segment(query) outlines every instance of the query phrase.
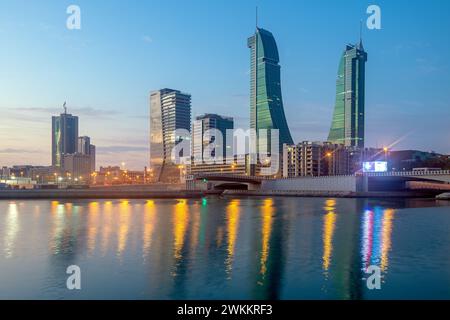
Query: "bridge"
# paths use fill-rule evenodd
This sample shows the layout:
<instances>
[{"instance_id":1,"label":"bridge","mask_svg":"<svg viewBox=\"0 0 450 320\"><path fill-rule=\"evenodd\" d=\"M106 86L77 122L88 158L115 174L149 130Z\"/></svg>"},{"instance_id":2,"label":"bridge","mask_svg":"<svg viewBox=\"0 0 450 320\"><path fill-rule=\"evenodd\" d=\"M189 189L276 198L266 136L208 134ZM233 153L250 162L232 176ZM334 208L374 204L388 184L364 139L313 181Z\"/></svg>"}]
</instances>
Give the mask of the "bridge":
<instances>
[{"instance_id":1,"label":"bridge","mask_svg":"<svg viewBox=\"0 0 450 320\"><path fill-rule=\"evenodd\" d=\"M191 181L191 189L197 189L199 184L203 184L203 188L214 189L239 189L258 190L321 191L335 191L356 192L379 191L393 191L404 190L408 181L423 181L450 184L450 170L433 170L425 171L410 171L374 173L359 173L352 175L339 176L299 177L275 179L270 177L229 174L209 173L193 175L187 178L187 182Z\"/></svg>"},{"instance_id":2,"label":"bridge","mask_svg":"<svg viewBox=\"0 0 450 320\"><path fill-rule=\"evenodd\" d=\"M406 189L406 183L414 181L429 182L449 184L450 182L450 170L423 170L417 171L399 171L376 173L366 173L362 174L362 186L361 184L362 191L393 191Z\"/></svg>"},{"instance_id":3,"label":"bridge","mask_svg":"<svg viewBox=\"0 0 450 320\"><path fill-rule=\"evenodd\" d=\"M204 173L202 174L190 175L186 177L187 184L189 189L194 189L198 188L198 182L205 184L207 188L222 189L245 189L252 190L259 189L263 181L270 179L263 176L253 176L236 174L210 173Z\"/></svg>"}]
</instances>

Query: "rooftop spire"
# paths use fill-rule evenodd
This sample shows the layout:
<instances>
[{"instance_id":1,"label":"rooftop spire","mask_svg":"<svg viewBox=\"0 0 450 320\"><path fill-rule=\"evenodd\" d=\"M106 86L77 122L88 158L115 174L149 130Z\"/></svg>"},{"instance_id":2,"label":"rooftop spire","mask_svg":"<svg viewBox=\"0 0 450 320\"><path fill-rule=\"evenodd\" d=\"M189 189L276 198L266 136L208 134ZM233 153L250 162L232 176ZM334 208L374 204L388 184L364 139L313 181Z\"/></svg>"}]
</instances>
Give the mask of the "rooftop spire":
<instances>
[{"instance_id":1,"label":"rooftop spire","mask_svg":"<svg viewBox=\"0 0 450 320\"><path fill-rule=\"evenodd\" d=\"M363 22L364 21L360 20L360 37L358 46L360 50L363 50L362 32L363 26L362 27L363 23Z\"/></svg>"},{"instance_id":2,"label":"rooftop spire","mask_svg":"<svg viewBox=\"0 0 450 320\"><path fill-rule=\"evenodd\" d=\"M258 27L258 6L256 6L256 30Z\"/></svg>"}]
</instances>

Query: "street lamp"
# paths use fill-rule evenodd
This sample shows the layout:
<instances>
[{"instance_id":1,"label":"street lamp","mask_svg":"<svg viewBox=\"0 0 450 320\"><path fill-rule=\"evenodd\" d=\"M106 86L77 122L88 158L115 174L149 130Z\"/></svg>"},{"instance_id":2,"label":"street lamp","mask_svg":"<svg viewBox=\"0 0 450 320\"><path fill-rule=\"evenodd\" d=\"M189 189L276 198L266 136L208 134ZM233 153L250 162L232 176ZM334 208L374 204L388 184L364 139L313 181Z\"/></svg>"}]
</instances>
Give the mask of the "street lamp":
<instances>
[{"instance_id":1,"label":"street lamp","mask_svg":"<svg viewBox=\"0 0 450 320\"><path fill-rule=\"evenodd\" d=\"M388 147L384 147L383 149L385 157L385 161L387 161L387 155L389 150Z\"/></svg>"}]
</instances>

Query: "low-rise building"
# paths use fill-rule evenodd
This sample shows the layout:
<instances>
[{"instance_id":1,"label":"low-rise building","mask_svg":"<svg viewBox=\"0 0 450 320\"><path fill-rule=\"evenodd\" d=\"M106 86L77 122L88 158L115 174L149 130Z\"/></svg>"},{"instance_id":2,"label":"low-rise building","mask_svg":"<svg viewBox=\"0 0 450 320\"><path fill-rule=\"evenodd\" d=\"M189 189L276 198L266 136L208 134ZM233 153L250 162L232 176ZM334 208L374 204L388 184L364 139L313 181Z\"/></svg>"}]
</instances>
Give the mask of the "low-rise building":
<instances>
[{"instance_id":1,"label":"low-rise building","mask_svg":"<svg viewBox=\"0 0 450 320\"><path fill-rule=\"evenodd\" d=\"M282 169L283 177L287 178L291 177L308 176L348 175L352 173L351 156L351 148L343 145L326 142L317 142L305 141L295 145L283 145Z\"/></svg>"}]
</instances>

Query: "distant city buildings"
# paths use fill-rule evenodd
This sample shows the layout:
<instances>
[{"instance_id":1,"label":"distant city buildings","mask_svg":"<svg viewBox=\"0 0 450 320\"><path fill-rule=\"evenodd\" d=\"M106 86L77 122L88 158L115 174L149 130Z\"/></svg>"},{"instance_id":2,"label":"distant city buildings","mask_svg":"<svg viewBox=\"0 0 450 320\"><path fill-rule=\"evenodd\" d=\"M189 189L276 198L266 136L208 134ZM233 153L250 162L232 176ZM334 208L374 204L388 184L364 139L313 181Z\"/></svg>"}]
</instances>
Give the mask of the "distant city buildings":
<instances>
[{"instance_id":1,"label":"distant city buildings","mask_svg":"<svg viewBox=\"0 0 450 320\"><path fill-rule=\"evenodd\" d=\"M347 45L340 60L336 85L336 95L335 106L332 123L328 138L330 142L347 146L363 148L365 137L365 64L367 60L367 54L364 50L362 41L356 45Z\"/></svg>"},{"instance_id":2,"label":"distant city buildings","mask_svg":"<svg viewBox=\"0 0 450 320\"><path fill-rule=\"evenodd\" d=\"M70 182L88 182L91 174L95 169L95 146L91 144L91 139L87 136L83 136L79 137L78 133L79 129L79 121L78 117L67 113L67 109L64 104L64 112L59 116L52 116L52 167L56 170L56 174L61 181Z\"/></svg>"},{"instance_id":3,"label":"distant city buildings","mask_svg":"<svg viewBox=\"0 0 450 320\"><path fill-rule=\"evenodd\" d=\"M233 118L214 114L206 114L197 117L192 126L192 153L193 161L197 164L203 163L205 150L209 144L214 144L215 147L207 157L215 158L219 156L215 151L220 148L222 163L226 157L233 155L233 135L227 137L227 130L231 130L234 129L234 123Z\"/></svg>"},{"instance_id":4,"label":"distant city buildings","mask_svg":"<svg viewBox=\"0 0 450 320\"><path fill-rule=\"evenodd\" d=\"M77 152L78 136L78 117L67 113L67 108L60 116L52 116L52 166L63 169L63 161L64 155L68 154L72 154Z\"/></svg>"},{"instance_id":5,"label":"distant city buildings","mask_svg":"<svg viewBox=\"0 0 450 320\"><path fill-rule=\"evenodd\" d=\"M175 90L166 88L150 93L150 167L154 180L160 182L178 182L180 179L180 170L174 162L172 158L172 150L176 144L186 139L190 139L191 119L191 95ZM181 158L186 157L190 157L190 150L186 150L185 154L180 153L176 155Z\"/></svg>"},{"instance_id":6,"label":"distant city buildings","mask_svg":"<svg viewBox=\"0 0 450 320\"><path fill-rule=\"evenodd\" d=\"M269 130L274 129L279 129L279 150L276 151L281 153L283 144L293 144L293 140L290 133L286 119L283 105L281 89L280 68L278 51L275 39L271 32L257 27L254 35L248 39L247 43L251 53L250 76L250 128L256 130L257 142L256 146L259 151L259 145L267 145L267 150L271 151L271 134L269 131L267 136L263 136L260 130L265 129Z\"/></svg>"},{"instance_id":7,"label":"distant city buildings","mask_svg":"<svg viewBox=\"0 0 450 320\"><path fill-rule=\"evenodd\" d=\"M110 166L106 167L100 167L98 172L92 173L91 184L96 185L108 186L113 185L136 184L143 184L149 182L149 177L145 171L136 171L124 169L117 166Z\"/></svg>"}]
</instances>

